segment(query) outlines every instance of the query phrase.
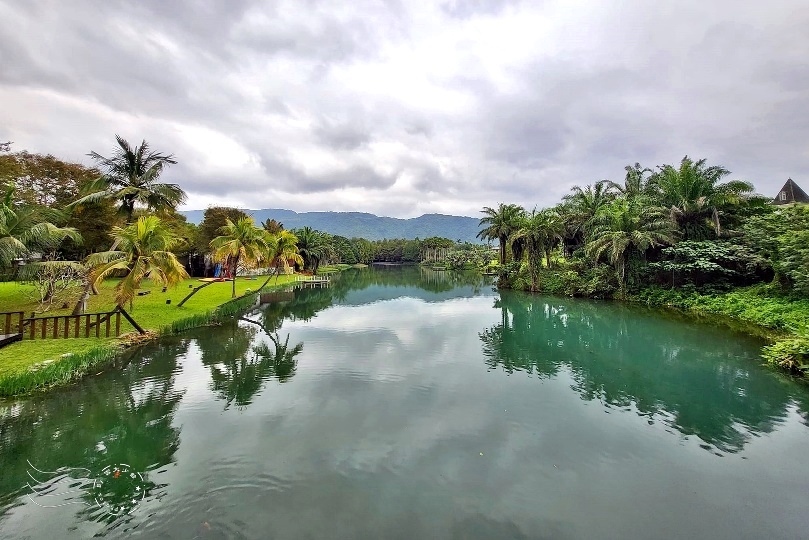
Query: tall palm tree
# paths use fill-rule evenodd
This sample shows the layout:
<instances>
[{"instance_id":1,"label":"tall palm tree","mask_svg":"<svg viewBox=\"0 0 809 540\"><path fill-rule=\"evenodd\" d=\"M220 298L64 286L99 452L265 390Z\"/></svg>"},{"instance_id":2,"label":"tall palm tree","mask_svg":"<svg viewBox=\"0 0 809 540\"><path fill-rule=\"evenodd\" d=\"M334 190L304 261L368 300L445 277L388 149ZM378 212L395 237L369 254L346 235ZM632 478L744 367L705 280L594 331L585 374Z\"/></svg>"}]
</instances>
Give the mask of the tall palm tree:
<instances>
[{"instance_id":1,"label":"tall palm tree","mask_svg":"<svg viewBox=\"0 0 809 540\"><path fill-rule=\"evenodd\" d=\"M299 253L298 248L298 239L295 234L290 231L283 230L275 236L274 248L271 253L270 264L274 266L277 274L282 267L288 273L294 264L303 264L303 259Z\"/></svg>"},{"instance_id":2,"label":"tall palm tree","mask_svg":"<svg viewBox=\"0 0 809 540\"><path fill-rule=\"evenodd\" d=\"M136 222L124 227L113 227L113 233L118 249L113 251L101 252L89 255L85 262L91 268L90 279L96 286L106 277L117 271L126 270L126 276L117 284L115 298L119 307L132 300L143 279L148 278L172 288L188 277L186 270L171 251L180 241L161 221L158 216L141 216Z\"/></svg>"},{"instance_id":3,"label":"tall palm tree","mask_svg":"<svg viewBox=\"0 0 809 540\"><path fill-rule=\"evenodd\" d=\"M64 239L69 239L81 243L81 236L76 229L68 227L59 227L53 224L48 218L58 217L55 212L25 206L15 205L13 201L13 188L8 188L0 202L0 269L7 269L12 266L13 260L39 250L45 251L55 249Z\"/></svg>"},{"instance_id":4,"label":"tall palm tree","mask_svg":"<svg viewBox=\"0 0 809 540\"><path fill-rule=\"evenodd\" d=\"M593 221L593 227L589 234L585 248L587 254L597 260L605 253L615 269L619 279L621 296L625 296L626 286L626 267L629 257L634 253L644 256L648 249L673 242L673 224L663 208L644 206L641 202L618 199L600 211Z\"/></svg>"},{"instance_id":5,"label":"tall palm tree","mask_svg":"<svg viewBox=\"0 0 809 540\"><path fill-rule=\"evenodd\" d=\"M243 217L234 222L227 218L225 225L219 229L220 236L213 239L210 243L214 258L231 265L232 287L232 298L236 297L236 275L239 263L253 265L268 259L269 252L268 235L266 231L256 226L252 217Z\"/></svg>"},{"instance_id":6,"label":"tall palm tree","mask_svg":"<svg viewBox=\"0 0 809 540\"><path fill-rule=\"evenodd\" d=\"M71 204L71 206L103 200L116 200L120 204L119 212L125 216L127 225L133 221L133 214L136 204L155 210L173 209L186 200L186 193L176 184L157 183L158 178L166 166L177 163L173 156L150 150L148 144L145 140L135 148L117 134L116 139L119 147L111 157L107 158L93 151L89 154L104 172L97 180L89 184L87 189L89 193Z\"/></svg>"},{"instance_id":7,"label":"tall palm tree","mask_svg":"<svg viewBox=\"0 0 809 540\"><path fill-rule=\"evenodd\" d=\"M718 237L721 233L720 218L724 212L729 211L742 205L754 190L752 183L741 181L720 182L730 172L722 166L706 166L706 159L695 161L685 156L678 167L664 164L652 179L661 202L670 212L684 240L705 240L712 232Z\"/></svg>"},{"instance_id":8,"label":"tall palm tree","mask_svg":"<svg viewBox=\"0 0 809 540\"><path fill-rule=\"evenodd\" d=\"M304 269L310 269L314 272L317 272L318 267L323 259L329 256L332 250L325 236L320 232L307 226L296 231L298 253L302 257Z\"/></svg>"},{"instance_id":9,"label":"tall palm tree","mask_svg":"<svg viewBox=\"0 0 809 540\"><path fill-rule=\"evenodd\" d=\"M563 200L570 205L570 211L576 222L579 228L586 227L587 223L602 209L608 205L615 197L609 191L607 181L598 182L593 185L588 185L583 188L579 186L572 186L570 194L564 196Z\"/></svg>"},{"instance_id":10,"label":"tall palm tree","mask_svg":"<svg viewBox=\"0 0 809 540\"><path fill-rule=\"evenodd\" d=\"M561 240L564 227L559 215L552 209L546 209L539 211L535 210L521 219L519 228L510 236L510 242L523 241L526 250L531 281L531 290L536 292L539 288L539 269L541 265L543 256L546 257L548 267L551 267L551 251Z\"/></svg>"},{"instance_id":11,"label":"tall palm tree","mask_svg":"<svg viewBox=\"0 0 809 540\"><path fill-rule=\"evenodd\" d=\"M292 231L281 230L277 234L267 233L268 254L267 261L268 265L274 268L274 273L276 278L276 282L282 267L287 274L294 264L303 264L303 259L298 252L298 239ZM262 290L267 284L273 275L271 274L258 290Z\"/></svg>"},{"instance_id":12,"label":"tall palm tree","mask_svg":"<svg viewBox=\"0 0 809 540\"><path fill-rule=\"evenodd\" d=\"M608 189L616 192L630 199L638 196L649 195L653 185L651 178L652 170L646 167L641 166L637 161L634 165L629 165L625 166L626 173L623 185L607 180L603 182Z\"/></svg>"},{"instance_id":13,"label":"tall palm tree","mask_svg":"<svg viewBox=\"0 0 809 540\"><path fill-rule=\"evenodd\" d=\"M500 264L505 264L506 260L506 249L510 237L519 227L518 223L525 213L524 209L520 206L515 204L508 204L500 203L497 208L484 207L482 211L486 216L480 219L479 226L486 226L477 233L476 237L486 240L497 240L499 244L499 260Z\"/></svg>"},{"instance_id":14,"label":"tall palm tree","mask_svg":"<svg viewBox=\"0 0 809 540\"><path fill-rule=\"evenodd\" d=\"M561 207L556 210L561 217L565 227L564 235L565 251L571 253L583 245L585 236L594 216L615 198L608 188L607 181L603 181L583 187L575 186L571 188L571 193L563 197L563 202Z\"/></svg>"}]
</instances>

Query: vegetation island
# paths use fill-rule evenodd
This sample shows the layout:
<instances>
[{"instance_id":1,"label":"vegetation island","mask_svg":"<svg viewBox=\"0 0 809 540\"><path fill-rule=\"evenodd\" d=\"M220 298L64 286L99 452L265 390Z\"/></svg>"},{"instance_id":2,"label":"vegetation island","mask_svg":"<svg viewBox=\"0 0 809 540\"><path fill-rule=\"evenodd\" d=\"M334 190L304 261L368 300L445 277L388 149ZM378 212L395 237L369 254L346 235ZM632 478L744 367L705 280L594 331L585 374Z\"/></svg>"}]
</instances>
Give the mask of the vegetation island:
<instances>
[{"instance_id":1,"label":"vegetation island","mask_svg":"<svg viewBox=\"0 0 809 540\"><path fill-rule=\"evenodd\" d=\"M539 209L504 203L483 209L478 237L490 245L457 241L442 237L374 240L344 237L306 227L290 230L271 218L259 224L241 208L209 207L197 226L176 210L186 199L181 186L159 182L162 171L177 162L173 156L152 150L145 141L135 147L119 136L111 157L91 151L96 168L65 162L53 156L11 150L11 142L0 145L0 392L0 396L16 395L72 381L114 363L122 347L197 326L213 324L254 304L260 292L375 262L424 264L439 270L472 270L497 276L497 287L541 293L647 303L744 323L771 341L761 353L769 363L801 376L809 367L809 204L809 196L790 178L774 199L757 195L751 183L728 179L729 170L685 157L679 164L646 168L637 163L627 167L623 182L603 181L574 189L555 207Z\"/></svg>"}]
</instances>

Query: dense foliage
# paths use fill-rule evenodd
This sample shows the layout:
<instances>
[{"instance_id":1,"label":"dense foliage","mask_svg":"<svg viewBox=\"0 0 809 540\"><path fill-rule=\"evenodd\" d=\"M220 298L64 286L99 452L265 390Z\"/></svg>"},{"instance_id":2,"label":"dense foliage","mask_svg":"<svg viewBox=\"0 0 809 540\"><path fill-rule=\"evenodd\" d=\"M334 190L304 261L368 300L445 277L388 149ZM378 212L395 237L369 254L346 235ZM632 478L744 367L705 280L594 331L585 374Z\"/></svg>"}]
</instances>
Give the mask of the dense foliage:
<instances>
[{"instance_id":1,"label":"dense foliage","mask_svg":"<svg viewBox=\"0 0 809 540\"><path fill-rule=\"evenodd\" d=\"M661 165L655 171L637 164L627 166L624 182L602 181L589 186L573 188L557 207L530 211L511 203L483 209L480 236L501 242L499 287L592 297L641 298L649 302L726 315L792 334L792 342L780 341L765 351L765 356L775 364L801 370L806 364L809 325L779 322L777 313L809 314L809 253L809 206L776 207L754 193L749 182L728 180L729 170L685 157L678 165ZM742 300L734 295L739 287L771 282L764 297L759 292Z\"/></svg>"}]
</instances>

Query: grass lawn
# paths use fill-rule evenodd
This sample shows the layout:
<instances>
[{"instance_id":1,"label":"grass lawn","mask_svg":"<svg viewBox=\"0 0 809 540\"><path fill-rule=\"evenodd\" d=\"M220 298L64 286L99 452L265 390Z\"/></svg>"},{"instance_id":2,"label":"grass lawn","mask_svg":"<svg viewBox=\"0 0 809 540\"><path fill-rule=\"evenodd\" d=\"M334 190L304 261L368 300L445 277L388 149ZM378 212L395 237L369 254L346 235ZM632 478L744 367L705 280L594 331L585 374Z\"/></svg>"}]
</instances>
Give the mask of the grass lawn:
<instances>
[{"instance_id":1,"label":"grass lawn","mask_svg":"<svg viewBox=\"0 0 809 540\"><path fill-rule=\"evenodd\" d=\"M174 322L191 316L204 314L231 299L232 284L228 282L214 283L202 289L181 307L176 306L192 289L204 283L192 278L163 293L161 286L148 281L142 282L141 291L151 290L149 295L135 297L132 309L126 308L136 322L146 330L157 331ZM32 365L48 360L54 360L66 353L81 353L103 343L116 343L116 338L71 338L67 339L45 339L25 340L0 348L0 377L25 371ZM2 282L0 286L0 312L23 311L29 315L38 308L37 302L30 299L31 286L13 282ZM99 290L99 295L90 296L87 313L110 311L115 308L114 291L117 280L107 280ZM267 277L258 276L254 279L238 278L236 282L236 296L244 294L248 289L257 290ZM271 280L267 287L293 282L294 276L281 275ZM72 301L68 309L51 309L45 315L69 315L73 306ZM121 319L121 334L134 331L133 327L126 321ZM169 298L172 304L165 304Z\"/></svg>"}]
</instances>

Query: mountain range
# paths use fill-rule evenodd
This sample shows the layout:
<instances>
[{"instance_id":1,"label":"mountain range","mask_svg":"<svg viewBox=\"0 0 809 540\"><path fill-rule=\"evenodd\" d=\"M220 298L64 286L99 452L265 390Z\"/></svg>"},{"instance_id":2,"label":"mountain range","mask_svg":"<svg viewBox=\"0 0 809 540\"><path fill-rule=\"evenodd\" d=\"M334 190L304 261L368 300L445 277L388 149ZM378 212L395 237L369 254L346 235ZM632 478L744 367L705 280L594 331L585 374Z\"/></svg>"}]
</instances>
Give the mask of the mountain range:
<instances>
[{"instance_id":1,"label":"mountain range","mask_svg":"<svg viewBox=\"0 0 809 540\"><path fill-rule=\"evenodd\" d=\"M271 218L281 223L287 229L294 229L308 226L314 229L349 238L360 237L372 240L403 238L409 239L418 238L423 239L436 236L458 240L479 243L476 235L480 229L479 219L465 216L455 216L439 214L425 214L419 217L406 219L378 216L370 213L354 212L299 212L283 209L244 210L254 218L257 224ZM181 211L190 223L198 224L202 221L204 210Z\"/></svg>"}]
</instances>

